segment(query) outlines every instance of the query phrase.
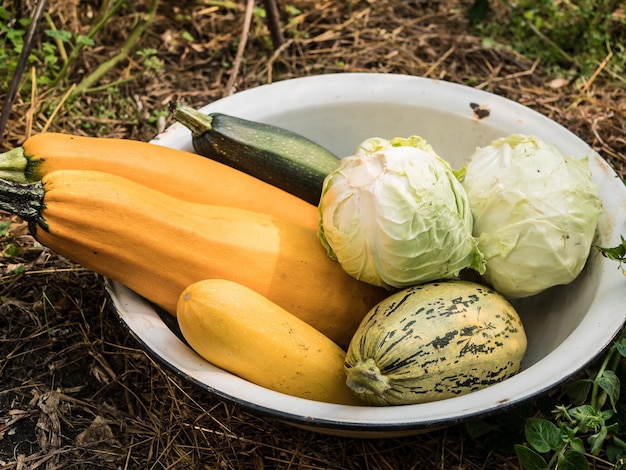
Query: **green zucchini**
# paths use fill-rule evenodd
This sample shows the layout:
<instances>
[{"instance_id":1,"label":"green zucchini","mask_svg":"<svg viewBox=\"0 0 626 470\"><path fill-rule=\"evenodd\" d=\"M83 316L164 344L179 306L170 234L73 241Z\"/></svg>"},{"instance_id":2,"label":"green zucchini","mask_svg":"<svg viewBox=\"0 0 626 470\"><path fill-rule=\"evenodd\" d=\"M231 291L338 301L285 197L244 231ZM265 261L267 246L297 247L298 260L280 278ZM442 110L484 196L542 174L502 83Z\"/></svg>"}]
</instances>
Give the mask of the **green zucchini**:
<instances>
[{"instance_id":1,"label":"green zucchini","mask_svg":"<svg viewBox=\"0 0 626 470\"><path fill-rule=\"evenodd\" d=\"M191 107L171 101L170 108L173 118L191 130L193 147L197 153L249 174L315 205L319 204L324 178L339 166L339 158L326 149L309 139L298 134L280 127L244 119L221 113L212 113L207 115Z\"/></svg>"},{"instance_id":2,"label":"green zucchini","mask_svg":"<svg viewBox=\"0 0 626 470\"><path fill-rule=\"evenodd\" d=\"M345 364L348 386L360 397L372 405L398 405L428 402L454 397L487 387L511 376L519 370L527 345L525 330L517 313L508 301L498 293L482 285L466 281L444 281L413 286L393 294L376 305L364 318L349 344Z\"/></svg>"}]
</instances>

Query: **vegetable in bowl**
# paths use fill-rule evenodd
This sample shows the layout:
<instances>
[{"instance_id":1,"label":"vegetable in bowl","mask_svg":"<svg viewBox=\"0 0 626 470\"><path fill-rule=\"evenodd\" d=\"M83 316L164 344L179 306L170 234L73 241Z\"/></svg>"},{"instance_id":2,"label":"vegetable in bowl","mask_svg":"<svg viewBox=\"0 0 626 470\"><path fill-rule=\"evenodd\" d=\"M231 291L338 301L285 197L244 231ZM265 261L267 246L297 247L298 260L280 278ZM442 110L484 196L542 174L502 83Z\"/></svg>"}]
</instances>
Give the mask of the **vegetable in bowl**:
<instances>
[{"instance_id":1,"label":"vegetable in bowl","mask_svg":"<svg viewBox=\"0 0 626 470\"><path fill-rule=\"evenodd\" d=\"M353 156L343 158L338 168L326 177L319 206L320 217L319 236L330 257L338 261L348 274L367 283L388 288L400 288L439 279L453 278L466 268L472 268L480 273L484 272L484 259L478 248L478 241L472 235L473 222L468 200L464 190L448 163L440 157L425 140L417 135L406 138L399 137L389 140L381 138L371 138L361 142Z\"/></svg>"},{"instance_id":2,"label":"vegetable in bowl","mask_svg":"<svg viewBox=\"0 0 626 470\"><path fill-rule=\"evenodd\" d=\"M535 295L553 286L571 283L580 273L588 257L602 210L597 184L592 180L587 158L577 159L565 157L557 147L533 136L514 134L495 140L489 145L480 147L472 154L462 170L460 179L468 197L474 221L473 233L486 260L485 280L499 292L510 298L520 298Z\"/></svg>"},{"instance_id":3,"label":"vegetable in bowl","mask_svg":"<svg viewBox=\"0 0 626 470\"><path fill-rule=\"evenodd\" d=\"M351 390L364 401L374 406L401 405L431 402L459 396L491 386L516 374L520 369L527 347L527 336L518 312L505 298L495 291L480 284L467 281L451 280L442 282L431 282L403 289L391 295L373 307L363 319L350 343L345 360L346 383Z\"/></svg>"}]
</instances>

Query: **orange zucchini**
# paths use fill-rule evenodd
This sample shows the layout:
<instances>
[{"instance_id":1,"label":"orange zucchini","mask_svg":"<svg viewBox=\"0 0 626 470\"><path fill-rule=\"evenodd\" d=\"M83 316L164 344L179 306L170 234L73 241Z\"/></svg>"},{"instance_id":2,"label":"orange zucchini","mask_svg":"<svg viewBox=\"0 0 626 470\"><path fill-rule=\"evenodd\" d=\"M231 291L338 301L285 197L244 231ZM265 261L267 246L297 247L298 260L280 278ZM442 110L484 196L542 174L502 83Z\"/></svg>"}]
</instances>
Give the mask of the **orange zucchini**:
<instances>
[{"instance_id":1,"label":"orange zucchini","mask_svg":"<svg viewBox=\"0 0 626 470\"><path fill-rule=\"evenodd\" d=\"M18 182L38 181L47 174L56 170L75 169L99 171L122 176L186 201L236 207L274 215L296 223L316 229L318 221L317 207L272 185L223 164L193 153L135 140L125 139L89 137L58 133L41 133L27 139L22 146L0 154L0 178Z\"/></svg>"},{"instance_id":2,"label":"orange zucchini","mask_svg":"<svg viewBox=\"0 0 626 470\"><path fill-rule=\"evenodd\" d=\"M181 332L188 343L198 354L213 364L251 382L269 389L297 397L324 402L352 405L363 404L347 386L344 369L345 351L316 329L256 292L238 283L221 279L208 279L197 282L186 288L178 300L177 317Z\"/></svg>"},{"instance_id":3,"label":"orange zucchini","mask_svg":"<svg viewBox=\"0 0 626 470\"><path fill-rule=\"evenodd\" d=\"M42 182L21 185L0 180L0 208L27 219L32 234L44 245L86 268L118 281L174 315L178 298L187 286L205 278L221 278L240 283L256 291L313 326L343 347L347 346L361 319L372 306L386 295L386 291L356 280L344 272L340 265L328 257L314 230L261 213L229 207L186 202L116 175L95 171L64 170L44 175Z\"/></svg>"}]
</instances>

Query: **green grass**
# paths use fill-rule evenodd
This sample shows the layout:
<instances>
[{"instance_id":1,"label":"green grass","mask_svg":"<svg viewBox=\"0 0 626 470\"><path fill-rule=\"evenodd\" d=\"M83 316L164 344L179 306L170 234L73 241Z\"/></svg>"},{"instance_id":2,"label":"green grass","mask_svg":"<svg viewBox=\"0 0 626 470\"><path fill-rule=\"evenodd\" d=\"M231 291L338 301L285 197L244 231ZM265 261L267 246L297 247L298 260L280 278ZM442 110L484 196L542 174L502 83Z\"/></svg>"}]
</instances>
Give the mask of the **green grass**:
<instances>
[{"instance_id":1,"label":"green grass","mask_svg":"<svg viewBox=\"0 0 626 470\"><path fill-rule=\"evenodd\" d=\"M96 47L103 32L108 24L115 23L121 15L136 15L136 21L117 54L104 60L95 70L85 76L76 84L71 94L72 98L84 93L99 89L96 84L101 77L113 69L121 61L132 56L135 63L143 67L143 71L156 72L161 66L155 51L150 49L136 51L138 42L151 24L160 1L150 0L147 5L147 11L141 13L133 11L134 5L130 0L108 0L102 2L100 9L96 11L89 29L83 34L72 32L57 26L57 20L45 12L39 26L40 34L30 50L26 70L17 72L22 74L20 93L27 97L34 85L44 89L55 89L62 94L69 89L68 77L73 69L78 66L81 55L88 48ZM16 19L16 11L8 7L0 5L0 87L7 89L16 71L18 60L24 46L24 39L32 18ZM34 81L31 77L30 69L35 69ZM117 85L118 81L113 81L113 87ZM132 77L123 80L136 78Z\"/></svg>"},{"instance_id":2,"label":"green grass","mask_svg":"<svg viewBox=\"0 0 626 470\"><path fill-rule=\"evenodd\" d=\"M475 0L470 16L475 32L500 44L507 44L521 54L534 60L537 59L554 74L576 75L588 79L599 69L613 79L626 85L625 71L626 57L626 12L623 8L622 1L608 0L581 0L575 1L553 0Z\"/></svg>"}]
</instances>

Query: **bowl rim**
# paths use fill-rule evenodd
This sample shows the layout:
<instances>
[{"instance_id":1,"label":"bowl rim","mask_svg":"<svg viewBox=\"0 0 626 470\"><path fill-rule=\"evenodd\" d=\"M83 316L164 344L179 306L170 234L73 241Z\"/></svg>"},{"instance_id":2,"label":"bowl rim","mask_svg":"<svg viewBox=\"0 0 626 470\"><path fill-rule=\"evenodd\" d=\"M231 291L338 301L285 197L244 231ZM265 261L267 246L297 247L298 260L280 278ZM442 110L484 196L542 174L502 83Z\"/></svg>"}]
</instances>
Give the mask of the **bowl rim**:
<instances>
[{"instance_id":1,"label":"bowl rim","mask_svg":"<svg viewBox=\"0 0 626 470\"><path fill-rule=\"evenodd\" d=\"M209 392L258 416L267 417L321 431L340 431L366 433L358 437L367 437L367 432L373 432L378 438L380 432L393 431L425 431L439 429L443 426L448 426L470 420L474 418L483 418L512 409L534 398L553 391L576 375L576 371L545 387L537 390L533 394L504 401L491 407L468 412L457 418L433 418L426 421L408 421L400 423L370 422L353 422L339 421L327 418L318 418L279 409L269 407L245 400L233 394L227 393L204 382L185 372L171 362L145 340L145 336L138 332L125 320L124 316L116 305L116 299L120 290L129 289L115 281L105 278L105 289L110 306L124 330L129 333L147 355L166 370L201 390ZM599 356L609 348L612 341L617 336L618 332L607 343L598 354L590 358L581 369L589 365ZM183 341L176 333L172 327L168 326L171 332L178 340ZM341 405L324 404L332 407ZM162 319L162 315L157 315Z\"/></svg>"},{"instance_id":2,"label":"bowl rim","mask_svg":"<svg viewBox=\"0 0 626 470\"><path fill-rule=\"evenodd\" d=\"M506 410L552 390L567 381L602 354L620 332L624 323L624 314L620 313L623 297L616 295L615 290L623 289L615 263L608 260L600 260L602 268L599 287L591 306L604 305L615 308L601 323L586 317L558 347L542 359L554 367L547 371L539 369L536 363L505 381L475 392L451 399L422 404L383 408L369 407L354 407L313 402L264 389L264 393L276 395L271 401L245 399L220 386L208 383L174 362L171 350L156 350L149 336L155 327L166 328L172 337L169 341L180 341L153 308L140 313L124 310L128 295L134 294L119 283L107 280L106 284L109 297L120 321L151 357L166 368L194 385L251 411L285 421L323 429L388 431L429 429ZM371 73L340 73L294 78L245 90L200 108L204 112L225 112L236 105L241 117L250 118L256 106L255 98L264 94L265 98L290 96L286 107L293 110L304 102L311 104L320 93L332 89L335 102L350 102L362 99L364 91L367 98L379 102L386 98L384 91L390 87L403 91L412 90L416 94L406 101L408 105L420 99L473 120L472 111L468 103L488 103L491 113L506 116L500 125L505 127L517 123L522 129L530 120L537 136L545 138L555 134L567 137L564 154L577 154L576 158L588 157L595 178L602 178L601 197L610 195L626 208L626 188L609 176L619 177L610 166L589 146L566 128L535 111L507 98L460 84L415 76ZM189 132L176 122L154 139L152 143L191 150L190 138L178 139ZM618 244L620 231L626 233L626 214L618 219L610 238ZM577 345L582 335L592 335L595 349L591 354ZM556 368L557 357L566 347L574 353L567 356L574 361ZM144 331L133 319L132 315L145 315L140 319L155 323ZM497 401L488 399L502 389L511 390ZM324 409L322 416L311 416L302 409ZM528 390L526 379L534 378L529 382L545 384ZM381 415L393 415L394 420L384 420ZM250 386L245 390L253 394L255 385ZM259 120L271 114L270 109ZM359 409L345 413L347 408ZM589 256L601 256L598 252ZM429 97L434 92L436 99Z\"/></svg>"}]
</instances>

